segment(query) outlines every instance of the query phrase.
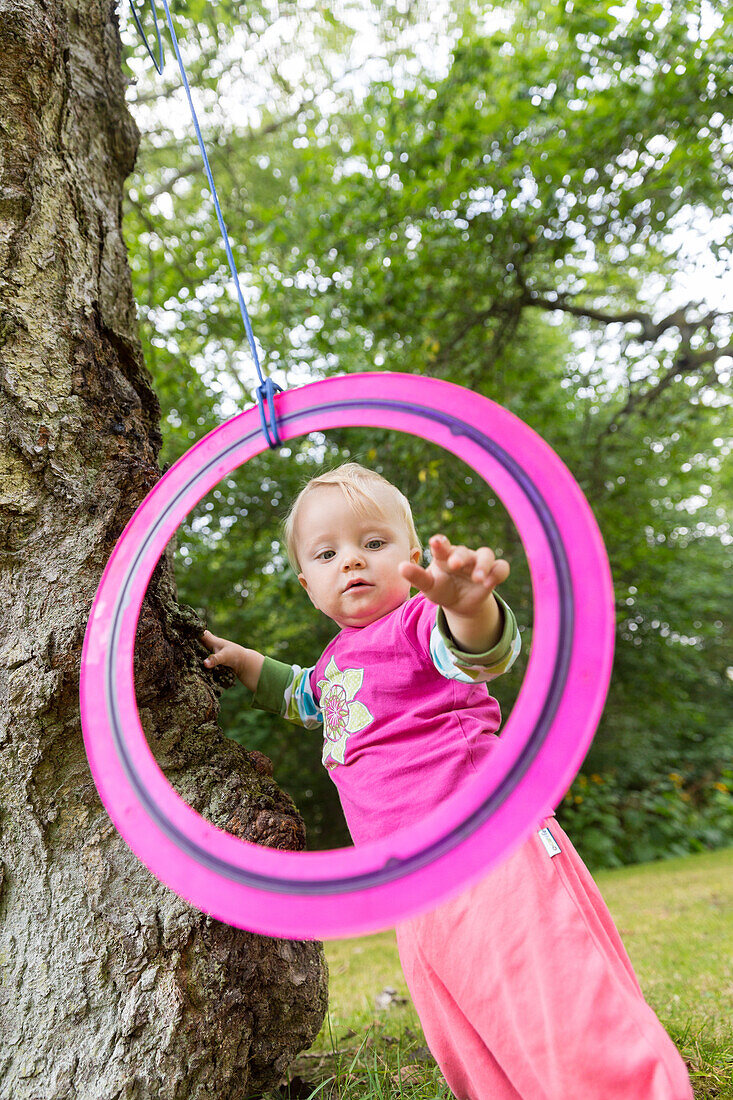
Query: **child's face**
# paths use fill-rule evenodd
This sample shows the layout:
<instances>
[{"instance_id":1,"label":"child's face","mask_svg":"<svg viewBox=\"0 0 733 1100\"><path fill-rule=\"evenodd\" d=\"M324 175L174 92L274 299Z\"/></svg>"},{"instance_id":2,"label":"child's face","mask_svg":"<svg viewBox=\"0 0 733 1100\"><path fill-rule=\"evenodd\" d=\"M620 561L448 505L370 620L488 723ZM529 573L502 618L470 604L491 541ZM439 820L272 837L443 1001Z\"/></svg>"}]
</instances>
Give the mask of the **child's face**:
<instances>
[{"instance_id":1,"label":"child's face","mask_svg":"<svg viewBox=\"0 0 733 1100\"><path fill-rule=\"evenodd\" d=\"M400 562L420 561L420 549L410 545L410 537L405 522L388 490L376 494L382 507L372 514L356 512L337 485L318 487L305 496L299 508L295 530L301 572L298 579L315 606L340 626L361 627L370 624L401 605L409 597L410 585L398 572Z\"/></svg>"}]
</instances>

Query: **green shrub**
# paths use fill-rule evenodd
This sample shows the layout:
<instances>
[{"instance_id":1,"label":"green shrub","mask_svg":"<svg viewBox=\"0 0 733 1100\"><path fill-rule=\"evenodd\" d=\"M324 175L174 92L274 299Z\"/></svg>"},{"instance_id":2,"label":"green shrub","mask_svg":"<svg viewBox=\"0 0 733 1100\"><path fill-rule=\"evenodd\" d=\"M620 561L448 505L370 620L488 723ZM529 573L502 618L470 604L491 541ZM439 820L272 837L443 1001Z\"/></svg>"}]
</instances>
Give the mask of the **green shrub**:
<instances>
[{"instance_id":1,"label":"green shrub","mask_svg":"<svg viewBox=\"0 0 733 1100\"><path fill-rule=\"evenodd\" d=\"M640 790L626 790L617 773L580 774L558 808L557 816L590 869L610 868L724 847L733 843L733 771L727 770L718 776L686 777L674 772Z\"/></svg>"}]
</instances>

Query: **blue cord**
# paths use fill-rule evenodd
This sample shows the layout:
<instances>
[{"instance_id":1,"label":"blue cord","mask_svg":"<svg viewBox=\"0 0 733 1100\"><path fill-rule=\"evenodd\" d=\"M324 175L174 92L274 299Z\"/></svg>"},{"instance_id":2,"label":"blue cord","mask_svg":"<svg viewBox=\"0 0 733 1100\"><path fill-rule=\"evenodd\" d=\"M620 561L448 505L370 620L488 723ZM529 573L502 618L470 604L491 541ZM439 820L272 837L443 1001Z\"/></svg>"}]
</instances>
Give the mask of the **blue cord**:
<instances>
[{"instance_id":1,"label":"blue cord","mask_svg":"<svg viewBox=\"0 0 733 1100\"><path fill-rule=\"evenodd\" d=\"M158 44L158 60L154 55L147 39L135 6L135 0L130 0L130 4L134 21L147 51L159 75L162 75L164 63L163 47L157 17L157 13L154 0L149 0Z\"/></svg>"},{"instance_id":2,"label":"blue cord","mask_svg":"<svg viewBox=\"0 0 733 1100\"><path fill-rule=\"evenodd\" d=\"M178 43L167 0L162 0L173 46L189 105L226 252L227 257L236 288L239 307L253 360L260 382L256 392L262 427L270 449L281 445L275 412L274 399L275 392L282 392L282 387L263 375L248 311L242 294L239 277L222 213L210 165L191 94L186 72L179 50ZM133 17L148 53L158 73L162 74L164 62L162 42L158 22L155 0L148 0L152 14L158 45L158 60L154 55L141 24L135 5L135 0L130 0Z\"/></svg>"}]
</instances>

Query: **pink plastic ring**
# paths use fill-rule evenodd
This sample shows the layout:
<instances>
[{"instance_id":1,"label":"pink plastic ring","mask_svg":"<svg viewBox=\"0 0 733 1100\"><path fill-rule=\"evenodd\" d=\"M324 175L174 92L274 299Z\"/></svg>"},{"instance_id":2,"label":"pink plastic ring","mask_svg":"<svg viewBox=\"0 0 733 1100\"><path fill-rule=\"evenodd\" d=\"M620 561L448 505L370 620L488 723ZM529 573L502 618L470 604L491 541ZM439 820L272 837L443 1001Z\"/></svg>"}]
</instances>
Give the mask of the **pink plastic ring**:
<instances>
[{"instance_id":1,"label":"pink plastic ring","mask_svg":"<svg viewBox=\"0 0 733 1100\"><path fill-rule=\"evenodd\" d=\"M275 408L283 442L311 432L353 426L385 427L429 439L465 461L490 484L513 517L529 560L535 610L534 637L525 681L495 751L477 777L419 822L375 843L324 852L281 852L240 840L213 826L182 801L159 768L145 740L136 707L133 677L134 638L142 601L156 563L184 517L207 492L234 469L267 448L255 406L227 422L199 441L165 474L137 509L112 553L96 594L84 643L81 682L82 725L92 773L107 810L128 845L160 880L200 909L225 922L271 936L306 939L336 937L378 930L437 903L483 875L532 831L564 795L591 742L603 705L612 668L614 609L610 572L601 537L587 502L566 467L543 440L509 412L485 398L445 382L416 376L379 372L329 379L276 395Z\"/></svg>"}]
</instances>

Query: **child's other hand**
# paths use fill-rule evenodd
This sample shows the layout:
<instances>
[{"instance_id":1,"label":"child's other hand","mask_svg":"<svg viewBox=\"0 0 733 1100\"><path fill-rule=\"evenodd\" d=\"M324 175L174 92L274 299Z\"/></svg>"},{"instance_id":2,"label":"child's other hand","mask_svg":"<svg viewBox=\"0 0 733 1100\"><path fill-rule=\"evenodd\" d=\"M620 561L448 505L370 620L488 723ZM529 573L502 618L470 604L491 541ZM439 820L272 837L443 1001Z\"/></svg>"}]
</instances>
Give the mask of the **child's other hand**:
<instances>
[{"instance_id":1,"label":"child's other hand","mask_svg":"<svg viewBox=\"0 0 733 1100\"><path fill-rule=\"evenodd\" d=\"M470 617L481 612L494 588L507 579L510 571L509 563L502 559L497 559L490 548L483 547L473 550L464 546L453 546L445 535L434 535L429 543L433 559L427 569L408 561L399 565L400 573L433 602L458 616Z\"/></svg>"},{"instance_id":2,"label":"child's other hand","mask_svg":"<svg viewBox=\"0 0 733 1100\"><path fill-rule=\"evenodd\" d=\"M207 630L202 634L201 639L206 647L211 651L211 655L204 660L204 667L212 669L220 665L224 665L232 669L239 675L246 658L246 652L243 647L225 639L217 637Z\"/></svg>"}]
</instances>

